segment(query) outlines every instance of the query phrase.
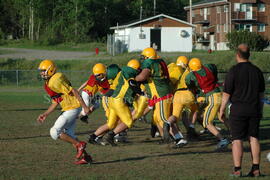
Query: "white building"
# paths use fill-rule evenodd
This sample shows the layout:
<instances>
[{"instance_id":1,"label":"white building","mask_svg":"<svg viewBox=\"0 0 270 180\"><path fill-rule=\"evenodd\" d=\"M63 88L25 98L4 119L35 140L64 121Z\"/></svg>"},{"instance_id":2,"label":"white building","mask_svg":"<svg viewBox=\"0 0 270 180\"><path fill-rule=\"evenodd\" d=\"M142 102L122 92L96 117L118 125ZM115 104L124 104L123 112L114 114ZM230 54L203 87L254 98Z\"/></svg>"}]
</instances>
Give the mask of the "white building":
<instances>
[{"instance_id":1,"label":"white building","mask_svg":"<svg viewBox=\"0 0 270 180\"><path fill-rule=\"evenodd\" d=\"M189 23L173 17L164 14L160 14L155 16L123 25L112 27L110 29L114 30L115 43L121 44L122 48L124 46L128 52L141 51L145 48L149 47L153 47L162 52L191 52L193 47L192 42L192 29L197 27Z\"/></svg>"}]
</instances>

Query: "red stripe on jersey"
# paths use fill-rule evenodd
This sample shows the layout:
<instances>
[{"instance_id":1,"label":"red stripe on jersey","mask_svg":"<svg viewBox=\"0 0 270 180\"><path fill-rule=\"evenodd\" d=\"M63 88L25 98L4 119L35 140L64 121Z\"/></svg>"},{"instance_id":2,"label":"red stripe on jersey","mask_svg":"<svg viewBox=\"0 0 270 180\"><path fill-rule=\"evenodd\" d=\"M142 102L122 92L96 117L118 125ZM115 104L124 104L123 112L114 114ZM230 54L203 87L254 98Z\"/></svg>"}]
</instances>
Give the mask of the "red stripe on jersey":
<instances>
[{"instance_id":1,"label":"red stripe on jersey","mask_svg":"<svg viewBox=\"0 0 270 180\"><path fill-rule=\"evenodd\" d=\"M61 93L57 93L52 90L48 87L46 83L44 84L44 88L47 93L51 98L53 100L57 103L59 103L64 99L60 96L63 95Z\"/></svg>"}]
</instances>

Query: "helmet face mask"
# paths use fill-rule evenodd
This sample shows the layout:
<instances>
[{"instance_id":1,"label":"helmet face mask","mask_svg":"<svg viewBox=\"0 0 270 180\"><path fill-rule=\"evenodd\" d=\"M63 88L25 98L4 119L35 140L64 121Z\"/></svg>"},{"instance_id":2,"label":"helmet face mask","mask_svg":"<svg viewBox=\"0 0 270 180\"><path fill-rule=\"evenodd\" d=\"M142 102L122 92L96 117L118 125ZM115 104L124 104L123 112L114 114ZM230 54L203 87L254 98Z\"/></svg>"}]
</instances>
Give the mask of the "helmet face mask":
<instances>
[{"instance_id":1,"label":"helmet face mask","mask_svg":"<svg viewBox=\"0 0 270 180\"><path fill-rule=\"evenodd\" d=\"M96 80L102 82L106 79L106 75L102 73L98 74L96 74L94 75Z\"/></svg>"},{"instance_id":2,"label":"helmet face mask","mask_svg":"<svg viewBox=\"0 0 270 180\"><path fill-rule=\"evenodd\" d=\"M46 80L50 79L49 78L49 76L47 74L47 70L42 69L40 70L39 71L39 72L41 79Z\"/></svg>"},{"instance_id":3,"label":"helmet face mask","mask_svg":"<svg viewBox=\"0 0 270 180\"><path fill-rule=\"evenodd\" d=\"M180 56L178 57L176 62L177 66L180 66L185 69L188 67L188 62L189 62L187 57L185 56Z\"/></svg>"},{"instance_id":4,"label":"helmet face mask","mask_svg":"<svg viewBox=\"0 0 270 180\"><path fill-rule=\"evenodd\" d=\"M104 81L106 78L106 66L104 64L98 63L96 64L95 64L92 70L96 80L99 81Z\"/></svg>"}]
</instances>

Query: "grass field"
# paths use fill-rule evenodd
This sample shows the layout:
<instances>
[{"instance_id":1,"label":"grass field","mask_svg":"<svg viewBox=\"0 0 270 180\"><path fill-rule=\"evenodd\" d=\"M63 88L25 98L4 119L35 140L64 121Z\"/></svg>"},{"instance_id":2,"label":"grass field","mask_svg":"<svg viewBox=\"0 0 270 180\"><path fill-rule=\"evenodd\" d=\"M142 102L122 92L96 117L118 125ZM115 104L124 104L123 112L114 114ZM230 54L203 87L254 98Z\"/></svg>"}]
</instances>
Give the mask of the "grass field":
<instances>
[{"instance_id":1,"label":"grass field","mask_svg":"<svg viewBox=\"0 0 270 180\"><path fill-rule=\"evenodd\" d=\"M52 50L71 51L93 51L94 53L95 49L95 48L99 48L100 51L106 51L106 44L104 43L99 42L83 43L64 43L48 46L49 45L44 45L37 43L33 43L32 41L28 40L9 40L2 44L1 47L18 48L34 49L47 50Z\"/></svg>"},{"instance_id":2,"label":"grass field","mask_svg":"<svg viewBox=\"0 0 270 180\"><path fill-rule=\"evenodd\" d=\"M129 144L121 144L117 147L88 145L87 149L93 157L94 163L90 165L77 166L72 164L75 156L75 150L71 145L58 141L52 140L49 135L49 130L60 113L60 111L54 112L47 120L44 124L40 125L35 121L36 117L48 107L48 103L45 97L45 93L40 89L32 89L0 88L0 110L1 114L0 119L0 179L6 180L9 179L168 179L215 180L229 179L228 175L232 169L232 161L230 149L226 152L214 152L217 141L212 136L206 135L202 136L203 141L197 142L190 142L187 146L180 149L174 149L168 145L158 145L158 138L150 138L150 124L140 122L136 122L134 126L129 132ZM270 141L269 137L270 127L270 108L265 105L265 110L264 117L261 123L261 130L262 158L261 169L264 174L269 175L261 179L270 179L270 163L266 161L266 155L270 150ZM90 123L86 125L78 121L77 126L78 137L82 140L86 140L88 131L92 131L105 122L104 112L100 109L92 114L90 118ZM243 172L247 173L251 165L247 145L245 143L245 151L243 165ZM201 126L197 126L197 130L202 130ZM223 127L223 125L219 124L217 125Z\"/></svg>"}]
</instances>

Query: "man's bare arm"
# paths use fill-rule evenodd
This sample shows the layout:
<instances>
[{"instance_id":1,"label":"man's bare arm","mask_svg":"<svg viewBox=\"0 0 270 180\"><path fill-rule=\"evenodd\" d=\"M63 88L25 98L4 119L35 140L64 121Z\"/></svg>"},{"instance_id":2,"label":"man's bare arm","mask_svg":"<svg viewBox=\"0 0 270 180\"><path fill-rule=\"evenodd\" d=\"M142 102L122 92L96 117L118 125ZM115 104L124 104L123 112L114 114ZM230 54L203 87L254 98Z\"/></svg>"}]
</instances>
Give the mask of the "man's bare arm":
<instances>
[{"instance_id":1,"label":"man's bare arm","mask_svg":"<svg viewBox=\"0 0 270 180\"><path fill-rule=\"evenodd\" d=\"M86 105L81 97L76 89L73 88L71 92L72 92L75 97L77 98L83 109L86 114L88 114L90 110L89 109Z\"/></svg>"},{"instance_id":2,"label":"man's bare arm","mask_svg":"<svg viewBox=\"0 0 270 180\"><path fill-rule=\"evenodd\" d=\"M87 84L87 80L86 82L82 84L78 90L79 93Z\"/></svg>"},{"instance_id":3,"label":"man's bare arm","mask_svg":"<svg viewBox=\"0 0 270 180\"><path fill-rule=\"evenodd\" d=\"M47 110L48 111L45 111L42 115L41 113L37 119L38 122L43 123L49 114L50 114L55 110L58 105L58 103L52 103Z\"/></svg>"},{"instance_id":4,"label":"man's bare arm","mask_svg":"<svg viewBox=\"0 0 270 180\"><path fill-rule=\"evenodd\" d=\"M141 82L145 81L150 77L151 73L150 69L146 69L148 68L145 69L144 68L140 74L136 76L135 80L139 82Z\"/></svg>"},{"instance_id":5,"label":"man's bare arm","mask_svg":"<svg viewBox=\"0 0 270 180\"><path fill-rule=\"evenodd\" d=\"M222 97L222 101L220 109L219 119L224 122L226 118L225 115L225 113L226 107L229 101L230 96L231 95L225 92L223 92Z\"/></svg>"}]
</instances>

